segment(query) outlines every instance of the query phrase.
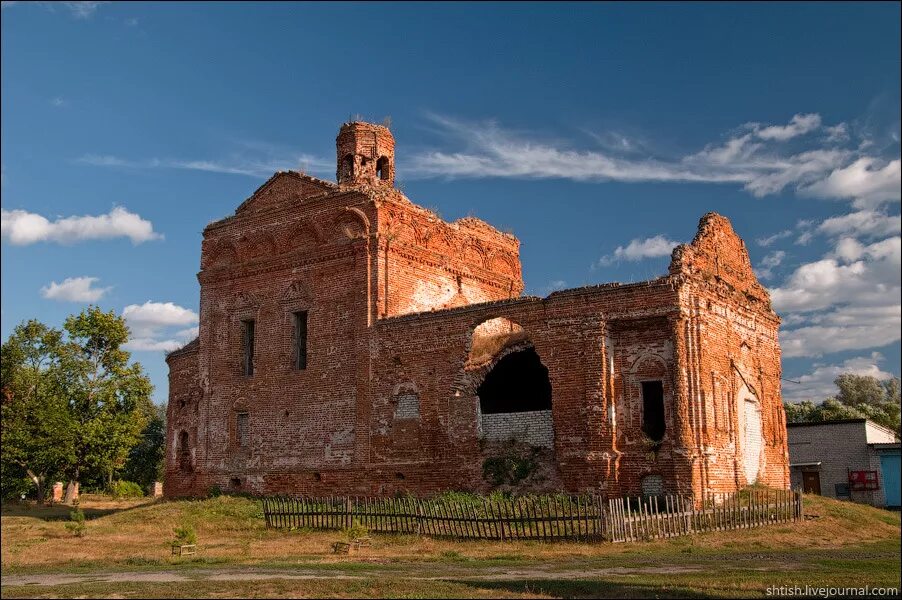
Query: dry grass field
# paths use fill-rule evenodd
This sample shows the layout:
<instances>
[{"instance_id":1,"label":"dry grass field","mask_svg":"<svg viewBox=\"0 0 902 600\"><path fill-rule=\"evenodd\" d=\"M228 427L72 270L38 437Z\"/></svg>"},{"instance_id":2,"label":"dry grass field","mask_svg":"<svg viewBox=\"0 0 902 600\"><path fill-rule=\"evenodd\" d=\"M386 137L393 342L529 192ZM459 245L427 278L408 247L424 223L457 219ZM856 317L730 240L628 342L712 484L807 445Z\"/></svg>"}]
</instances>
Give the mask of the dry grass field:
<instances>
[{"instance_id":1,"label":"dry grass field","mask_svg":"<svg viewBox=\"0 0 902 600\"><path fill-rule=\"evenodd\" d=\"M223 497L192 501L115 501L101 497L84 497L81 505L87 517L86 535L76 538L65 526L70 507L40 507L4 506L2 514L2 597L279 597L640 597L650 595L669 597L714 597L765 596L768 586L900 587L900 514L816 497L806 497L805 512L810 518L795 524L631 544L445 541L414 536L374 535L372 547L348 556L334 555L330 546L344 535L337 531L281 531L265 529L260 502L243 498ZM175 558L169 549L174 527L192 524L198 533L198 554Z\"/></svg>"}]
</instances>

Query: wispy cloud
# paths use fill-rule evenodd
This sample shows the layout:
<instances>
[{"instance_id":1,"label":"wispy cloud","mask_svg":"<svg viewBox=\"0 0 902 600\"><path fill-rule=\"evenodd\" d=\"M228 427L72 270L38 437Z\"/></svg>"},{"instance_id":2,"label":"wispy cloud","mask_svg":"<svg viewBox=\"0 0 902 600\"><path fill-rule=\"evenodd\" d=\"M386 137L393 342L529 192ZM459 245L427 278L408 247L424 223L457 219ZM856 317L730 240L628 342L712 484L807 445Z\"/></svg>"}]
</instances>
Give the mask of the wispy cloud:
<instances>
[{"instance_id":1,"label":"wispy cloud","mask_svg":"<svg viewBox=\"0 0 902 600\"><path fill-rule=\"evenodd\" d=\"M777 250L766 255L762 260L759 266L755 270L757 276L761 279L770 279L773 275L773 270L777 267L781 265L786 255L786 252L781 250Z\"/></svg>"},{"instance_id":2,"label":"wispy cloud","mask_svg":"<svg viewBox=\"0 0 902 600\"><path fill-rule=\"evenodd\" d=\"M655 157L648 152L628 154L632 147L628 138L615 134L594 137L605 151L577 149L566 143L552 142L503 128L495 121L471 122L431 113L428 118L448 146L459 145L457 150L439 149L425 150L400 169L413 178L556 178L593 182L613 181L628 182L689 182L737 184L756 197L779 193L788 188L806 195L828 198L859 198L870 206L899 199L898 161L867 155L853 145L846 144L848 129L844 124L824 126L818 114L797 114L785 125L746 123L721 142L708 144L701 150L674 158ZM823 132L819 137L809 134Z\"/></svg>"},{"instance_id":3,"label":"wispy cloud","mask_svg":"<svg viewBox=\"0 0 902 600\"><path fill-rule=\"evenodd\" d=\"M758 138L765 140L770 140L785 141L811 132L819 128L821 124L821 117L817 114L796 114L787 125L783 126L776 125L762 126L759 124L754 124L753 128Z\"/></svg>"},{"instance_id":4,"label":"wispy cloud","mask_svg":"<svg viewBox=\"0 0 902 600\"><path fill-rule=\"evenodd\" d=\"M791 229L787 229L765 237L756 239L756 243L760 246L767 247L771 245L775 242L784 238L791 237L795 232Z\"/></svg>"},{"instance_id":5,"label":"wispy cloud","mask_svg":"<svg viewBox=\"0 0 902 600\"><path fill-rule=\"evenodd\" d=\"M13 0L2 0L2 9L9 8L18 5L22 6L31 4L39 6L51 12L55 12L57 8L65 8L74 18L82 20L91 18L102 5L111 3L107 1L70 1L52 2L48 1L30 2L21 2Z\"/></svg>"},{"instance_id":6,"label":"wispy cloud","mask_svg":"<svg viewBox=\"0 0 902 600\"><path fill-rule=\"evenodd\" d=\"M71 277L64 280L60 283L52 282L48 285L41 288L41 294L44 298L58 301L79 302L85 302L87 303L99 301L112 287L94 287L94 284L100 280L96 277Z\"/></svg>"},{"instance_id":7,"label":"wispy cloud","mask_svg":"<svg viewBox=\"0 0 902 600\"><path fill-rule=\"evenodd\" d=\"M68 106L68 101L61 97L55 97L50 100L50 104L56 108L62 108Z\"/></svg>"},{"instance_id":8,"label":"wispy cloud","mask_svg":"<svg viewBox=\"0 0 902 600\"><path fill-rule=\"evenodd\" d=\"M663 235L658 235L644 239L634 239L625 246L618 246L613 253L604 256L599 259L597 266L609 266L622 260L634 262L649 258L653 258L667 256L671 255L673 249L680 243L668 239Z\"/></svg>"},{"instance_id":9,"label":"wispy cloud","mask_svg":"<svg viewBox=\"0 0 902 600\"><path fill-rule=\"evenodd\" d=\"M97 10L100 6L110 3L105 1L66 1L60 3L67 8L75 18L82 19L90 18Z\"/></svg>"},{"instance_id":10,"label":"wispy cloud","mask_svg":"<svg viewBox=\"0 0 902 600\"><path fill-rule=\"evenodd\" d=\"M334 173L335 165L333 161L307 154L285 152L285 158L273 156L271 151L263 151L258 147L242 155L236 154L223 159L189 159L152 158L135 160L112 155L88 154L76 159L76 163L92 166L135 169L171 169L230 174L257 177L268 177L278 171L299 170L303 172L323 174Z\"/></svg>"},{"instance_id":11,"label":"wispy cloud","mask_svg":"<svg viewBox=\"0 0 902 600\"><path fill-rule=\"evenodd\" d=\"M39 242L54 242L64 244L69 244L83 241L109 239L127 237L135 244L163 238L161 234L154 232L152 223L122 207L114 207L108 214L93 216L75 216L60 218L52 221L41 215L22 210L10 210L2 209L2 225L0 236L15 245L27 245Z\"/></svg>"}]
</instances>

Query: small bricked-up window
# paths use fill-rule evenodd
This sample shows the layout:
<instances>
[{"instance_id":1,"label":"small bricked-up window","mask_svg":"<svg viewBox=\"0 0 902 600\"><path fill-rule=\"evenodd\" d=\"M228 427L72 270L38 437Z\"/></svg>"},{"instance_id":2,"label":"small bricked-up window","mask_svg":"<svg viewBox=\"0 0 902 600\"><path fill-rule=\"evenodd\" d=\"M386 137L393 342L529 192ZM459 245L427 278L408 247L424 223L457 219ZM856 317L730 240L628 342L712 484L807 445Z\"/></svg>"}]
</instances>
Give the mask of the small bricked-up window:
<instances>
[{"instance_id":1,"label":"small bricked-up window","mask_svg":"<svg viewBox=\"0 0 902 600\"><path fill-rule=\"evenodd\" d=\"M382 180L389 180L389 161L387 157L380 157L377 162L376 169L376 173L378 178Z\"/></svg>"},{"instance_id":2,"label":"small bricked-up window","mask_svg":"<svg viewBox=\"0 0 902 600\"><path fill-rule=\"evenodd\" d=\"M664 414L664 402L663 383L660 381L647 381L641 383L643 406L643 416L642 429L651 440L656 441L660 441L663 439L666 429Z\"/></svg>"},{"instance_id":3,"label":"small bricked-up window","mask_svg":"<svg viewBox=\"0 0 902 600\"><path fill-rule=\"evenodd\" d=\"M242 320L243 346L243 371L245 376L252 376L254 373L254 360L255 320Z\"/></svg>"},{"instance_id":4,"label":"small bricked-up window","mask_svg":"<svg viewBox=\"0 0 902 600\"><path fill-rule=\"evenodd\" d=\"M297 370L305 370L307 367L307 344L308 322L308 314L306 310L293 313L294 321L294 368Z\"/></svg>"},{"instance_id":5,"label":"small bricked-up window","mask_svg":"<svg viewBox=\"0 0 902 600\"><path fill-rule=\"evenodd\" d=\"M250 444L249 419L248 413L243 412L236 415L236 443L239 448L247 448Z\"/></svg>"},{"instance_id":6,"label":"small bricked-up window","mask_svg":"<svg viewBox=\"0 0 902 600\"><path fill-rule=\"evenodd\" d=\"M190 459L189 436L188 432L182 430L179 435L178 443L179 465L182 470L186 470L190 469Z\"/></svg>"}]
</instances>

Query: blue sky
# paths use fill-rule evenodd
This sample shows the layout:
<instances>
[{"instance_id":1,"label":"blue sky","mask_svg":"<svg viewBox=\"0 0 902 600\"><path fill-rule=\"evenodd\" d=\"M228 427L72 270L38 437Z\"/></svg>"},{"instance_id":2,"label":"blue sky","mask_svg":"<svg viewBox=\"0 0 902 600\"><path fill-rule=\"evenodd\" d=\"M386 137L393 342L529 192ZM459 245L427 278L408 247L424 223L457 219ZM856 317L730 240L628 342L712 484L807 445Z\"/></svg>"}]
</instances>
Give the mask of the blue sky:
<instances>
[{"instance_id":1,"label":"blue sky","mask_svg":"<svg viewBox=\"0 0 902 600\"><path fill-rule=\"evenodd\" d=\"M277 169L298 169L334 180L334 139L340 124L356 113L375 121L391 116L400 186L411 199L451 220L471 213L519 236L526 292L543 296L556 289L615 280L638 281L665 273L673 244L692 240L700 216L711 209L730 217L783 318L784 377L786 399L821 398L833 392L832 379L842 371L889 377L900 370L900 4L391 4L2 2L2 336L27 317L56 325L91 301L126 316L133 331L133 355L152 375L159 403L168 393L163 352L189 340L197 324L199 250L203 226L228 214Z\"/></svg>"}]
</instances>

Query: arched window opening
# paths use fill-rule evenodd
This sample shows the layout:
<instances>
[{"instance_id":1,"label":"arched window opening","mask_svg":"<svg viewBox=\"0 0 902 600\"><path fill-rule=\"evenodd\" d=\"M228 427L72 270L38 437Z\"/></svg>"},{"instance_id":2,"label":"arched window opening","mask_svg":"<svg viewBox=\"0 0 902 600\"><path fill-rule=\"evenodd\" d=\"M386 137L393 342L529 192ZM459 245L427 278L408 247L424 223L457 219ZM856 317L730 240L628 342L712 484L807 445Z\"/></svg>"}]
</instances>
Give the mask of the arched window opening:
<instances>
[{"instance_id":1,"label":"arched window opening","mask_svg":"<svg viewBox=\"0 0 902 600\"><path fill-rule=\"evenodd\" d=\"M483 415L551 410L551 386L547 369L542 363L534 348L528 348L504 356L487 375L477 391L480 401L480 408Z\"/></svg>"},{"instance_id":2,"label":"arched window opening","mask_svg":"<svg viewBox=\"0 0 902 600\"><path fill-rule=\"evenodd\" d=\"M666 429L664 410L664 402L663 383L660 381L646 381L641 383L642 392L643 410L642 430L652 441L659 442L663 439Z\"/></svg>"},{"instance_id":3,"label":"arched window opening","mask_svg":"<svg viewBox=\"0 0 902 600\"><path fill-rule=\"evenodd\" d=\"M383 156L378 159L376 166L376 173L377 177L381 180L389 180L390 176L389 169L390 167L388 158Z\"/></svg>"}]
</instances>

